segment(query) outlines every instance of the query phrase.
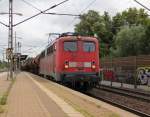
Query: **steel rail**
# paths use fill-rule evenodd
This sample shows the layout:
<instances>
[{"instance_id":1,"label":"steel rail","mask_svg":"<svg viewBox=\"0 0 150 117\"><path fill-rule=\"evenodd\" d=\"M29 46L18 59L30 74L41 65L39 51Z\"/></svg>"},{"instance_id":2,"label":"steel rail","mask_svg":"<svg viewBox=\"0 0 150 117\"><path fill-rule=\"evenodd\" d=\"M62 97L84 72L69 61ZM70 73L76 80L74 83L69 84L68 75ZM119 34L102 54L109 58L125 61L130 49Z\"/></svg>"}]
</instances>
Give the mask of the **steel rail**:
<instances>
[{"instance_id":1,"label":"steel rail","mask_svg":"<svg viewBox=\"0 0 150 117\"><path fill-rule=\"evenodd\" d=\"M109 99L103 97L97 96L91 93L86 93L86 94L99 100L103 101L112 105L120 108L127 111L142 117L150 117L150 115L146 113L140 111L129 107L125 105L123 105L119 103L113 101Z\"/></svg>"},{"instance_id":2,"label":"steel rail","mask_svg":"<svg viewBox=\"0 0 150 117\"><path fill-rule=\"evenodd\" d=\"M150 98L150 92L146 91L138 90L127 88L122 87L110 86L102 84L100 86L104 87L108 87L112 89L121 90L129 92L134 93L141 95L147 96L148 97L149 96Z\"/></svg>"},{"instance_id":3,"label":"steel rail","mask_svg":"<svg viewBox=\"0 0 150 117\"><path fill-rule=\"evenodd\" d=\"M133 92L129 91L128 93L128 90L123 90L122 88L118 88L117 90L117 88L109 87L110 86L106 87L108 86L103 86L101 85L100 87L96 87L96 89L99 89L114 93L116 93L121 95L130 97L144 101L145 101L150 103L150 96L147 94L148 95L144 94L146 95L141 95L141 93L134 92L133 90Z\"/></svg>"}]
</instances>

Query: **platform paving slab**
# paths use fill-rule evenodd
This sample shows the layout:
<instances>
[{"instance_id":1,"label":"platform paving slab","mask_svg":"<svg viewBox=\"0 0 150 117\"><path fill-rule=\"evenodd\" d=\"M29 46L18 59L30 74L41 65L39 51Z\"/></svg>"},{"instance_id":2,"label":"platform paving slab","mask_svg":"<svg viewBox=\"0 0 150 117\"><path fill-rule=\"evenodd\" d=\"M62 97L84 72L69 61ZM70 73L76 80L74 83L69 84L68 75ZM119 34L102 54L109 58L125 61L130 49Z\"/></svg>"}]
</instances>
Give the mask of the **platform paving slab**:
<instances>
[{"instance_id":1,"label":"platform paving slab","mask_svg":"<svg viewBox=\"0 0 150 117\"><path fill-rule=\"evenodd\" d=\"M7 80L7 72L3 72L1 73L0 74L0 96L2 96L7 90L11 82L10 80Z\"/></svg>"},{"instance_id":2,"label":"platform paving slab","mask_svg":"<svg viewBox=\"0 0 150 117\"><path fill-rule=\"evenodd\" d=\"M37 86L43 90L47 95L47 96L53 100L63 111L64 112L66 113L68 117L84 117L81 113L77 111L62 99L59 97L54 93L50 90L49 90L45 87L30 76L29 74L25 73L25 75L27 75L36 85L37 83Z\"/></svg>"},{"instance_id":3,"label":"platform paving slab","mask_svg":"<svg viewBox=\"0 0 150 117\"><path fill-rule=\"evenodd\" d=\"M49 82L43 79L39 82L28 73L20 73L17 77L16 81L12 88L9 96L8 99L7 111L5 113L1 114L0 113L0 117L82 117L84 116L73 108L67 103L59 96L45 86L48 83L49 87L51 84L53 88L54 86L54 85L61 89L61 90L58 91L66 90L66 88L60 85L58 85L54 83ZM67 89L66 94L63 95L73 95L69 97L72 98L77 96L80 97L78 100L83 98L87 104L89 100L90 102L91 103L87 105L93 105L93 103L97 105L97 104L102 106L98 109L100 109L103 107L108 109L119 114L122 117L127 117L125 116L132 117L137 117L129 113L122 110L104 103L100 101L87 96L78 92L74 91L70 89ZM102 111L98 111L97 115L104 115L102 114L98 114L98 113ZM100 116L96 116L94 117L98 117ZM77 99L76 102L78 102ZM41 84L43 84L44 82L44 85Z\"/></svg>"},{"instance_id":4,"label":"platform paving slab","mask_svg":"<svg viewBox=\"0 0 150 117\"><path fill-rule=\"evenodd\" d=\"M88 96L81 93L73 90L71 89L58 84L50 81L46 79L44 79L38 76L31 74L29 75L31 76L37 81L48 89L52 91L60 97L64 99L64 100L75 108L83 113L88 117L138 117L138 116L126 111L119 108L113 106L104 102Z\"/></svg>"},{"instance_id":5,"label":"platform paving slab","mask_svg":"<svg viewBox=\"0 0 150 117\"><path fill-rule=\"evenodd\" d=\"M28 77L23 73L20 73L17 77L15 82L12 88L8 98L7 104L7 111L0 115L0 117L68 117L68 116L53 100L49 98L45 92L36 84ZM76 116L75 116L73 117L78 117Z\"/></svg>"}]
</instances>

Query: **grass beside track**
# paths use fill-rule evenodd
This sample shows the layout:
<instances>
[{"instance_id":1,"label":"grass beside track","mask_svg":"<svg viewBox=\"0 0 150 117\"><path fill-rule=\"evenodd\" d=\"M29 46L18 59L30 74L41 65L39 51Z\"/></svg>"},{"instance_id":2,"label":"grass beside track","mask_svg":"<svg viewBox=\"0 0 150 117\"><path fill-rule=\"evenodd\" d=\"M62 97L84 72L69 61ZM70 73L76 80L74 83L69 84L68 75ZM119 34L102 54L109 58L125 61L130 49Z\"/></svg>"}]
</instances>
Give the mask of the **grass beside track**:
<instances>
[{"instance_id":1,"label":"grass beside track","mask_svg":"<svg viewBox=\"0 0 150 117\"><path fill-rule=\"evenodd\" d=\"M71 101L67 99L63 99L70 104L74 109L81 113L86 117L95 117L93 115L88 112L87 111L76 104L71 102Z\"/></svg>"},{"instance_id":2,"label":"grass beside track","mask_svg":"<svg viewBox=\"0 0 150 117\"><path fill-rule=\"evenodd\" d=\"M5 91L2 96L0 98L0 113L3 113L5 110L5 104L6 106L8 96L13 85L16 79L17 78L13 79L9 85L8 89L7 87L6 93Z\"/></svg>"}]
</instances>

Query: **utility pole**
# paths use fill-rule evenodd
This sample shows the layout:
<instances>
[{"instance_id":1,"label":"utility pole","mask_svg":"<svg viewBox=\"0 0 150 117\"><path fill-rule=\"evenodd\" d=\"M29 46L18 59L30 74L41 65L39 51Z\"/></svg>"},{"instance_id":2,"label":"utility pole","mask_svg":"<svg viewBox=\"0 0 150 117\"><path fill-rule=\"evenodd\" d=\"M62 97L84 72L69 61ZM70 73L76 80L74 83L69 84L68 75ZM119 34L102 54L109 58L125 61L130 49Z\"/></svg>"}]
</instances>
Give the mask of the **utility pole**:
<instances>
[{"instance_id":1,"label":"utility pole","mask_svg":"<svg viewBox=\"0 0 150 117\"><path fill-rule=\"evenodd\" d=\"M9 56L10 63L10 67L9 65L10 69L9 67L10 76L10 79L13 79L13 66L14 68L13 63L13 0L9 0L9 30L8 43L8 47L10 51L10 58Z\"/></svg>"},{"instance_id":2,"label":"utility pole","mask_svg":"<svg viewBox=\"0 0 150 117\"><path fill-rule=\"evenodd\" d=\"M9 13L4 13L6 12L0 13L0 15L7 14L9 14L9 25L6 24L0 21L0 25L1 24L9 28L8 41L8 47L6 51L7 55L6 55L8 58L7 57L9 66L8 70L7 79L8 81L8 78L13 79L13 70L14 66L13 61L13 27L14 27L27 21L35 17L39 16L39 15L44 13L49 10L53 9L58 6L70 0L63 0L63 1L53 5L50 7L44 10L43 10L36 14L26 19L24 19L24 20L17 23L13 25L13 14L19 15L23 15L19 13L13 13L13 0L9 0Z\"/></svg>"}]
</instances>

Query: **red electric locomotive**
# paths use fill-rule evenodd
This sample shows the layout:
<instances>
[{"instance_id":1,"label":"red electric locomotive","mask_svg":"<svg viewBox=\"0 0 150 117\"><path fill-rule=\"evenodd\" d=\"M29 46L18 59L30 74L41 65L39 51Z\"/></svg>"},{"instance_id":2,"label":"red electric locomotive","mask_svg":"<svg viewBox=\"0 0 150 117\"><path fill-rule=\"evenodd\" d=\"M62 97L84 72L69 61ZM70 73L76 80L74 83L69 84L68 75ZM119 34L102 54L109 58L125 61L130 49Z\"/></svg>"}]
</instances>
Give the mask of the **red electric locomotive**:
<instances>
[{"instance_id":1,"label":"red electric locomotive","mask_svg":"<svg viewBox=\"0 0 150 117\"><path fill-rule=\"evenodd\" d=\"M100 80L99 75L100 64L99 63L99 50L98 41L96 38L92 37L83 36L75 35L71 35L67 33L60 35L55 41L54 41L43 51L42 52L40 56L39 67L39 73L43 75L50 76L52 76L56 81L66 83L66 82L77 83L81 84L79 83L85 84L83 83L90 84L96 84Z\"/></svg>"}]
</instances>

